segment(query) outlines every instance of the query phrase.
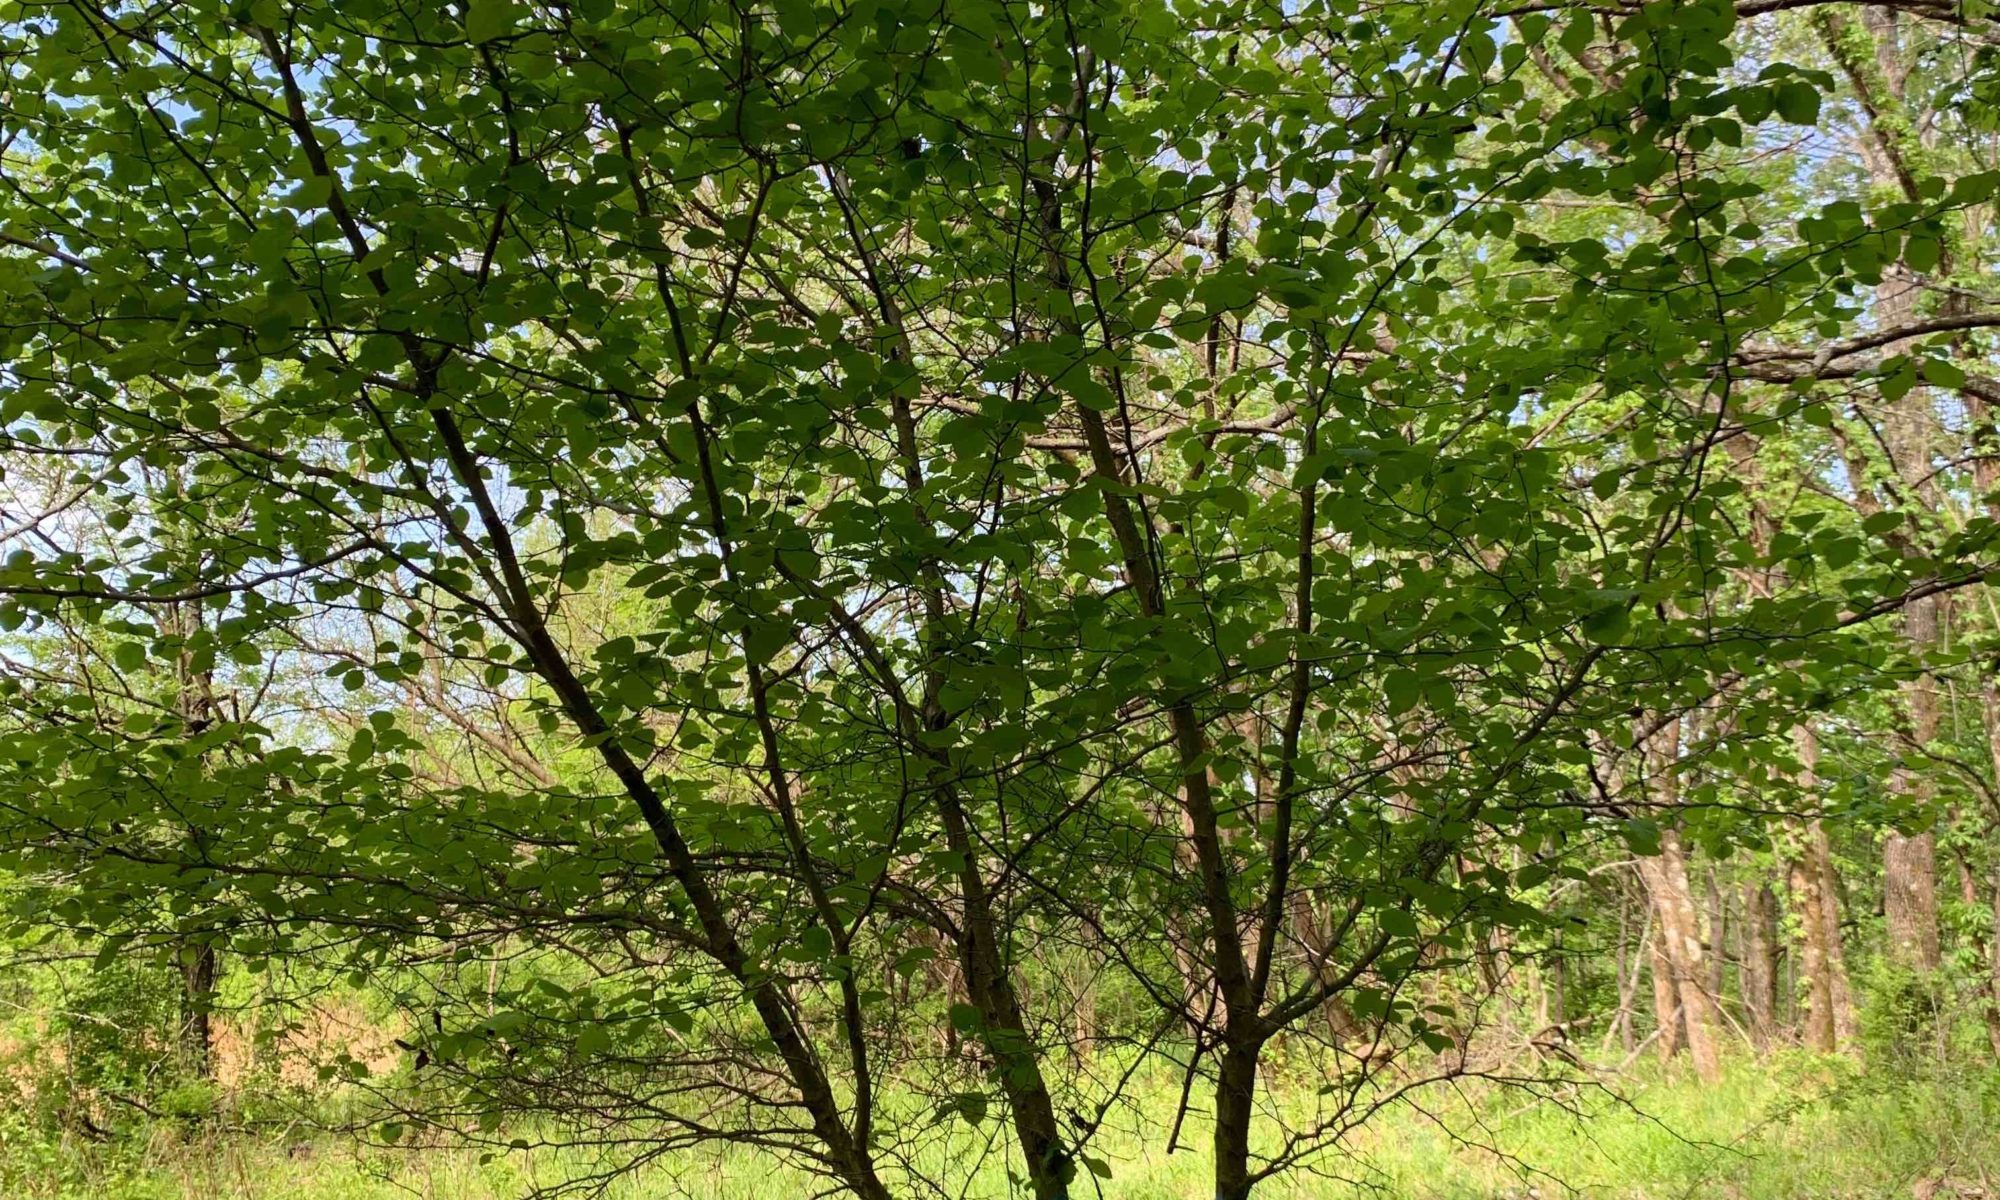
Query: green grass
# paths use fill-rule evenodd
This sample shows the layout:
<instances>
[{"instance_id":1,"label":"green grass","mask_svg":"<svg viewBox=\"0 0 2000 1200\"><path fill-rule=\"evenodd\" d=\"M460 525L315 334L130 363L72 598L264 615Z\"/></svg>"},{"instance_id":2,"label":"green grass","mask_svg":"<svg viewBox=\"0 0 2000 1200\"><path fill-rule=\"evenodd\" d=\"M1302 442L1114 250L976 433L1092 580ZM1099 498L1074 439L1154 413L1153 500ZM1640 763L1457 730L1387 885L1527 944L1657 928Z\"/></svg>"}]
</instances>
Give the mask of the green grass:
<instances>
[{"instance_id":1,"label":"green grass","mask_svg":"<svg viewBox=\"0 0 2000 1200\"><path fill-rule=\"evenodd\" d=\"M1886 1082L1804 1056L1742 1063L1718 1086L1702 1086L1679 1074L1643 1073L1620 1080L1616 1096L1588 1089L1538 1104L1518 1094L1432 1091L1422 1112L1406 1107L1385 1114L1320 1163L1340 1180L1300 1172L1258 1193L1273 1200L1524 1200L1574 1195L1609 1200L1851 1200L1935 1194L1941 1200L1977 1185L2000 1194L2000 1073L1971 1071ZM391 1200L500 1200L575 1176L582 1160L552 1151L512 1152L484 1164L468 1149L370 1149L329 1139L209 1137L190 1139L164 1130L118 1155L38 1142L0 1117L0 1190L24 1200ZM1192 1121L1182 1140L1196 1147L1168 1156L1164 1146L1174 1093L1162 1080L1092 1148L1113 1170L1108 1181L1079 1180L1078 1195L1137 1200L1198 1200L1210 1194L1202 1130ZM619 1200L679 1196L711 1200L757 1200L813 1194L807 1178L768 1157L735 1149L687 1154L622 1181L608 1193ZM1011 1196L1002 1166L990 1162L970 1180L969 1197Z\"/></svg>"}]
</instances>

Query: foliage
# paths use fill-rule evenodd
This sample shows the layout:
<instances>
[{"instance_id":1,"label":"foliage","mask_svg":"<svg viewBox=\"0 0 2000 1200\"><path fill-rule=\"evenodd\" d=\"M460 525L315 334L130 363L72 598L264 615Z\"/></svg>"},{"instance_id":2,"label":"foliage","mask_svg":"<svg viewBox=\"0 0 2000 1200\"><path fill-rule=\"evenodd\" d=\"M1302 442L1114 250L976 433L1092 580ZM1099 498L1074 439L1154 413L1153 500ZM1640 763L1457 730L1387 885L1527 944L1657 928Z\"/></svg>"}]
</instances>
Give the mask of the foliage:
<instances>
[{"instance_id":1,"label":"foliage","mask_svg":"<svg viewBox=\"0 0 2000 1200\"><path fill-rule=\"evenodd\" d=\"M196 0L170 6L16 3L0 10L6 186L0 194L0 451L21 520L0 570L0 863L20 880L16 931L32 943L173 964L174 1055L201 1079L232 970L284 1034L335 977L371 994L402 1057L391 1067L350 1046L318 1065L374 1099L378 1141L447 1136L495 1151L533 1135L594 1150L608 1179L716 1141L744 1144L862 1198L954 1188L982 1168L938 1148L992 1129L1027 1192L1056 1200L1115 1170L1096 1145L1137 1064L1168 1054L1206 1093L1213 1195L1239 1200L1355 1134L1377 1088L1503 1076L1541 1096L1572 1082L1573 1053L1514 1072L1515 971L1567 972L1628 908L1600 871L1634 856L1659 928L1662 1044L1679 1024L1712 1076L1726 908L1697 913L1687 860L1804 863L1839 907L1824 823L1905 863L1942 827L1967 911L1927 917L1971 963L1991 960L1995 621L1965 610L1998 564L1981 271L1998 174L1983 141L1984 58L1948 55L1952 37L1991 38L1991 14L1911 3L1906 25L1837 5L1549 5L960 0L583 0L579 3ZM1911 878L1885 869L1886 959L1936 985ZM1305 1105L1262 1105L1271 1071L1305 1062L1319 1081ZM1576 986L1630 1021L1636 966ZM1938 682L1979 697L1986 719L1939 722Z\"/></svg>"}]
</instances>

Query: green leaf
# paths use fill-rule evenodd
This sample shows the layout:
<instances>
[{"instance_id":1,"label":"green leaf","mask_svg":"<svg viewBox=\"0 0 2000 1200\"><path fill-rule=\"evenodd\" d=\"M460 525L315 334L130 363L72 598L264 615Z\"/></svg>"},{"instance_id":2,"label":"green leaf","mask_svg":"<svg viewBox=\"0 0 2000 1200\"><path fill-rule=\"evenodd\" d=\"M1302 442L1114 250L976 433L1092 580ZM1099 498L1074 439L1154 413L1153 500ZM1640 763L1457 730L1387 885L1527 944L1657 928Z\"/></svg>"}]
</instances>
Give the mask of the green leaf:
<instances>
[{"instance_id":1,"label":"green leaf","mask_svg":"<svg viewBox=\"0 0 2000 1200\"><path fill-rule=\"evenodd\" d=\"M1925 358L1921 364L1921 371L1926 382L1934 386L1950 389L1961 388L1966 382L1966 373L1954 363L1939 358Z\"/></svg>"},{"instance_id":2,"label":"green leaf","mask_svg":"<svg viewBox=\"0 0 2000 1200\"><path fill-rule=\"evenodd\" d=\"M1883 374L1878 385L1884 399L1892 403L1899 401L1915 387L1918 381L1917 369L1913 361L1906 356L1899 355L1882 364Z\"/></svg>"},{"instance_id":3,"label":"green leaf","mask_svg":"<svg viewBox=\"0 0 2000 1200\"><path fill-rule=\"evenodd\" d=\"M1903 528L1906 521L1904 514L1896 510L1883 510L1870 515L1863 520L1862 529L1865 534L1879 537Z\"/></svg>"},{"instance_id":4,"label":"green leaf","mask_svg":"<svg viewBox=\"0 0 2000 1200\"><path fill-rule=\"evenodd\" d=\"M963 1034L973 1034L984 1026L984 1020L979 1010L971 1004L957 1003L950 1006L947 1014L949 1022L954 1029Z\"/></svg>"},{"instance_id":5,"label":"green leaf","mask_svg":"<svg viewBox=\"0 0 2000 1200\"><path fill-rule=\"evenodd\" d=\"M1737 94L1735 103L1738 114L1746 125L1760 124L1772 113L1775 102L1774 90L1763 86L1752 86L1741 89Z\"/></svg>"},{"instance_id":6,"label":"green leaf","mask_svg":"<svg viewBox=\"0 0 2000 1200\"><path fill-rule=\"evenodd\" d=\"M1397 715L1414 708L1422 696L1422 679L1415 671L1405 668L1397 668L1388 672L1383 678L1383 689L1391 715Z\"/></svg>"},{"instance_id":7,"label":"green leaf","mask_svg":"<svg viewBox=\"0 0 2000 1200\"><path fill-rule=\"evenodd\" d=\"M303 211L313 211L325 208L331 200L333 181L329 176L310 175L300 180L289 201L291 207Z\"/></svg>"},{"instance_id":8,"label":"green leaf","mask_svg":"<svg viewBox=\"0 0 2000 1200\"><path fill-rule=\"evenodd\" d=\"M465 27L467 40L474 43L483 43L505 35L513 30L519 10L513 0L467 0Z\"/></svg>"},{"instance_id":9,"label":"green leaf","mask_svg":"<svg viewBox=\"0 0 2000 1200\"><path fill-rule=\"evenodd\" d=\"M1384 931L1394 937L1406 939L1416 939L1419 935L1419 928L1413 915L1400 907L1382 910L1378 917L1379 924Z\"/></svg>"},{"instance_id":10,"label":"green leaf","mask_svg":"<svg viewBox=\"0 0 2000 1200\"><path fill-rule=\"evenodd\" d=\"M1585 617L1581 624L1582 633L1591 641L1602 644L1615 643L1624 637L1630 629L1631 609L1623 603L1615 603L1598 609Z\"/></svg>"},{"instance_id":11,"label":"green leaf","mask_svg":"<svg viewBox=\"0 0 2000 1200\"><path fill-rule=\"evenodd\" d=\"M757 619L745 627L745 651L751 660L768 667L794 641L794 629L787 623L775 620Z\"/></svg>"},{"instance_id":12,"label":"green leaf","mask_svg":"<svg viewBox=\"0 0 2000 1200\"><path fill-rule=\"evenodd\" d=\"M1904 263L1913 271L1920 273L1929 273L1937 267L1942 255L1942 245L1938 238L1919 233L1913 233L1905 241L1902 255Z\"/></svg>"},{"instance_id":13,"label":"green leaf","mask_svg":"<svg viewBox=\"0 0 2000 1200\"><path fill-rule=\"evenodd\" d=\"M1635 854L1652 858L1662 853L1662 832L1657 822L1647 818L1632 818L1622 822L1621 833L1626 844Z\"/></svg>"},{"instance_id":14,"label":"green leaf","mask_svg":"<svg viewBox=\"0 0 2000 1200\"><path fill-rule=\"evenodd\" d=\"M131 934L116 934L105 937L91 963L92 972L100 972L111 966L116 961L123 948L133 939Z\"/></svg>"},{"instance_id":15,"label":"green leaf","mask_svg":"<svg viewBox=\"0 0 2000 1200\"><path fill-rule=\"evenodd\" d=\"M1791 79L1778 84L1773 93L1774 109L1782 119L1791 124L1805 126L1817 123L1821 102L1821 96L1818 90L1802 80Z\"/></svg>"}]
</instances>

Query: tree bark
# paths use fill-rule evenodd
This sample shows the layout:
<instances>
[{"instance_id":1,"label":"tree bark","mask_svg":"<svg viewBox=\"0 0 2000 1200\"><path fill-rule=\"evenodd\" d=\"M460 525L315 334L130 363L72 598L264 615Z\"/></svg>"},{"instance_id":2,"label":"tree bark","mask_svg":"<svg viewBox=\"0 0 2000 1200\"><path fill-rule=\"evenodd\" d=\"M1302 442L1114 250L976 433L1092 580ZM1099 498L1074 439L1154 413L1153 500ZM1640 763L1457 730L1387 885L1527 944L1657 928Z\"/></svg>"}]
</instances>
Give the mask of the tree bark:
<instances>
[{"instance_id":1,"label":"tree bark","mask_svg":"<svg viewBox=\"0 0 2000 1200\"><path fill-rule=\"evenodd\" d=\"M1656 929L1646 944L1655 1013L1655 1051L1663 1064L1669 1062L1680 1053L1685 1043L1683 1014L1673 968L1663 949L1661 932Z\"/></svg>"},{"instance_id":2,"label":"tree bark","mask_svg":"<svg viewBox=\"0 0 2000 1200\"><path fill-rule=\"evenodd\" d=\"M1217 1200L1247 1200L1251 1187L1248 1138L1253 1116L1258 1057L1256 1050L1230 1046L1225 1048L1220 1058L1216 1092L1215 1179Z\"/></svg>"},{"instance_id":3,"label":"tree bark","mask_svg":"<svg viewBox=\"0 0 2000 1200\"><path fill-rule=\"evenodd\" d=\"M1729 935L1728 897L1721 887L1716 868L1712 865L1704 872L1705 888L1704 904L1707 935L1706 941L1708 973L1707 980L1708 993L1719 1005L1726 992L1726 985L1728 957L1725 952Z\"/></svg>"},{"instance_id":4,"label":"tree bark","mask_svg":"<svg viewBox=\"0 0 2000 1200\"><path fill-rule=\"evenodd\" d=\"M1820 1053L1834 1053L1837 1048L1827 957L1819 878L1808 857L1802 855L1791 863L1791 884L1799 917L1798 948L1799 972L1804 989L1802 1040L1806 1047Z\"/></svg>"},{"instance_id":5,"label":"tree bark","mask_svg":"<svg viewBox=\"0 0 2000 1200\"><path fill-rule=\"evenodd\" d=\"M1913 133L1907 95L1912 60L1902 44L1900 18L1890 8L1863 7L1858 29L1843 14L1824 8L1813 15L1828 50L1850 83L1863 118L1857 149L1876 189L1921 204L1912 163L1924 148ZM1939 966L1935 836L1927 831L1908 836L1892 830L1883 838L1884 906L1892 962L1924 974ZM1918 672L1903 688L1908 744L1891 776L1890 789L1921 819L1932 797L1920 756L1938 732L1935 683L1922 662L1940 638L1940 608L1935 596L1913 600L1903 609L1903 635ZM1934 471L1936 413L1930 389L1914 386L1898 400L1885 404L1882 439L1901 501L1935 510L1938 502ZM1922 283L1905 262L1897 261L1886 270L1875 294L1875 320L1890 329L1907 324L1917 315ZM1917 554L1921 548L1906 544L1906 553ZM1950 264L1940 261L1938 270L1948 273Z\"/></svg>"},{"instance_id":6,"label":"tree bark","mask_svg":"<svg viewBox=\"0 0 2000 1200\"><path fill-rule=\"evenodd\" d=\"M1663 966L1678 1006L1687 1046L1698 1076L1705 1081L1719 1080L1721 1018L1716 998L1708 989L1707 957L1699 910L1690 881L1685 854L1678 831L1670 823L1662 829L1659 854L1638 858L1638 870L1652 906L1659 933L1656 943L1655 974L1656 1007L1662 998L1659 977ZM1676 774L1679 749L1679 726L1671 724L1651 737L1644 748L1645 790L1654 809L1670 820L1679 802Z\"/></svg>"},{"instance_id":7,"label":"tree bark","mask_svg":"<svg viewBox=\"0 0 2000 1200\"><path fill-rule=\"evenodd\" d=\"M1992 899L1989 950L1988 1006L1987 1023L1990 1043L1996 1058L2000 1058L2000 878L1989 879L1990 895Z\"/></svg>"},{"instance_id":8,"label":"tree bark","mask_svg":"<svg viewBox=\"0 0 2000 1200\"><path fill-rule=\"evenodd\" d=\"M948 844L960 862L959 885L966 916L958 947L967 990L979 1012L982 1040L993 1058L996 1076L1006 1097L1036 1200L1065 1200L1073 1170L1070 1153L1040 1066L1038 1050L1029 1034L1001 941L1000 925L995 916L980 859L955 788L948 782L938 789L938 805Z\"/></svg>"},{"instance_id":9,"label":"tree bark","mask_svg":"<svg viewBox=\"0 0 2000 1200\"><path fill-rule=\"evenodd\" d=\"M216 942L212 936L198 928L187 930L177 951L181 987L179 1045L182 1068L198 1079L211 1079L213 1072L213 1013L220 966ZM215 720L214 672L196 659L193 641L203 628L198 604L174 604L169 609L168 622L180 644L175 663L175 705L182 724L182 737L191 740L201 737ZM206 857L211 836L197 824L187 829L187 839L197 861ZM180 495L181 479L175 472L168 483L169 496ZM180 531L176 527L168 536L178 542ZM200 572L198 560L192 563L196 577Z\"/></svg>"},{"instance_id":10,"label":"tree bark","mask_svg":"<svg viewBox=\"0 0 2000 1200\"><path fill-rule=\"evenodd\" d=\"M1852 1054L1858 1046L1859 1027L1857 1013L1846 963L1839 911L1839 877L1832 858L1829 839L1822 821L1814 820L1809 827L1814 867L1819 879L1820 908L1830 1005L1836 1045Z\"/></svg>"},{"instance_id":11,"label":"tree bark","mask_svg":"<svg viewBox=\"0 0 2000 1200\"><path fill-rule=\"evenodd\" d=\"M217 953L213 944L204 940L183 947L180 957L181 991L181 1054L184 1068L199 1079L213 1078L213 1039L212 1017L219 967Z\"/></svg>"},{"instance_id":12,"label":"tree bark","mask_svg":"<svg viewBox=\"0 0 2000 1200\"><path fill-rule=\"evenodd\" d=\"M1309 895L1302 891L1294 894L1292 904L1294 934L1308 957L1314 977L1326 986L1338 978L1339 971L1330 958L1332 948L1325 922L1316 910ZM1330 1039L1335 1046L1361 1046L1367 1039L1367 1031L1338 994L1329 994L1320 1005Z\"/></svg>"},{"instance_id":13,"label":"tree bark","mask_svg":"<svg viewBox=\"0 0 2000 1200\"><path fill-rule=\"evenodd\" d=\"M1854 1047L1856 1035L1856 1020L1845 963L1838 912L1838 883L1827 836L1819 818L1803 821L1798 832L1798 850L1789 866L1798 919L1798 971L1805 988L1804 1042L1809 1048L1827 1054ZM1817 791L1817 735L1806 725L1793 730L1800 767L1799 782L1802 795L1811 796Z\"/></svg>"},{"instance_id":14,"label":"tree bark","mask_svg":"<svg viewBox=\"0 0 2000 1200\"><path fill-rule=\"evenodd\" d=\"M1707 988L1705 955L1700 921L1677 832L1669 830L1662 837L1662 854L1639 859L1639 867L1652 901L1660 933L1655 961L1657 997L1659 989L1656 973L1664 966L1680 1011L1688 1049L1698 1076L1707 1083L1721 1078L1719 1009Z\"/></svg>"},{"instance_id":15,"label":"tree bark","mask_svg":"<svg viewBox=\"0 0 2000 1200\"><path fill-rule=\"evenodd\" d=\"M1935 970L1941 961L1938 932L1934 835L1928 832L1909 837L1891 832L1885 836L1883 850L1884 872L1884 907L1891 959L1899 965L1921 973Z\"/></svg>"},{"instance_id":16,"label":"tree bark","mask_svg":"<svg viewBox=\"0 0 2000 1200\"><path fill-rule=\"evenodd\" d=\"M1742 894L1742 915L1740 923L1741 962L1739 980L1748 1032L1754 1046L1761 1051L1775 1044L1777 1025L1778 928L1778 903L1775 891L1767 880L1759 879L1744 883Z\"/></svg>"},{"instance_id":17,"label":"tree bark","mask_svg":"<svg viewBox=\"0 0 2000 1200\"><path fill-rule=\"evenodd\" d=\"M1885 834L1883 846L1885 916L1892 962L1920 973L1934 972L1941 963L1937 890L1936 837L1929 829L1909 836L1892 829ZM1939 720L1935 681L1925 670L1903 688L1908 722L1909 751L1891 774L1891 789L1921 816L1933 801L1932 789L1921 761L1913 765L1907 758L1920 754L1937 736ZM1935 597L1913 602L1904 612L1904 635L1913 655L1922 656L1939 640L1939 611Z\"/></svg>"}]
</instances>

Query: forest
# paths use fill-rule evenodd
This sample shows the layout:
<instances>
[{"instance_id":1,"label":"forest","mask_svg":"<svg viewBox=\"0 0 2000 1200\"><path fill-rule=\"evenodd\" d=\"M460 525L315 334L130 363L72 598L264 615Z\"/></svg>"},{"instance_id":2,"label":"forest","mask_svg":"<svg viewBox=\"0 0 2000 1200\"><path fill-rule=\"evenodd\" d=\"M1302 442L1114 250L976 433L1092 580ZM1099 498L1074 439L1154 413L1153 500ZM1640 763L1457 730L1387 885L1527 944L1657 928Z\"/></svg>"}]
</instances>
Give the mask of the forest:
<instances>
[{"instance_id":1,"label":"forest","mask_svg":"<svg viewBox=\"0 0 2000 1200\"><path fill-rule=\"evenodd\" d=\"M693 1198L1284 1200L2000 1198L2000 13L1992 0L0 0L0 1194L34 1200Z\"/></svg>"}]
</instances>

